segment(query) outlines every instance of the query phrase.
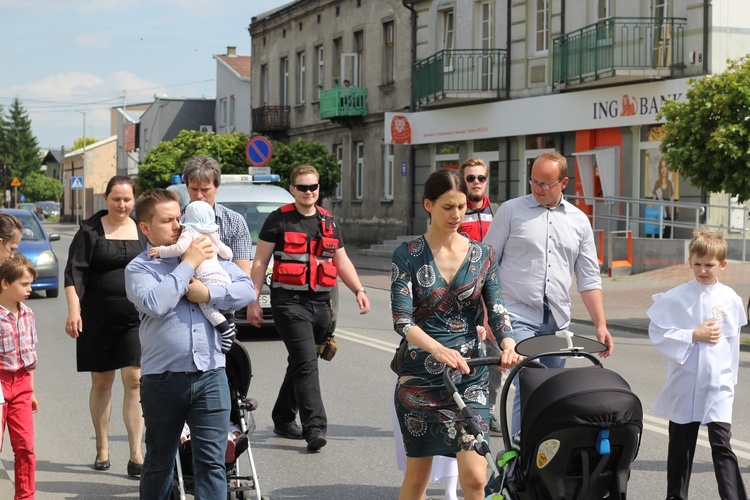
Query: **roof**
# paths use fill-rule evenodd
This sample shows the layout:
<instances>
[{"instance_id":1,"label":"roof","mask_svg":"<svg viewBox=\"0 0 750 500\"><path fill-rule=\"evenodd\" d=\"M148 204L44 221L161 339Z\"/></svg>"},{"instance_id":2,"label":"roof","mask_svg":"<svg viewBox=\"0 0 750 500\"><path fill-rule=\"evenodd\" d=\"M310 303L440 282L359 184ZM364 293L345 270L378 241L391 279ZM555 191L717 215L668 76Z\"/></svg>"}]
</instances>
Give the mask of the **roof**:
<instances>
[{"instance_id":1,"label":"roof","mask_svg":"<svg viewBox=\"0 0 750 500\"><path fill-rule=\"evenodd\" d=\"M116 141L117 137L118 136L114 135L107 138L103 139L91 144L86 145L86 149L89 150L99 147L113 141ZM79 149L69 152L65 154L64 158L69 158L69 157L81 155L83 152L83 148L79 148Z\"/></svg>"},{"instance_id":2,"label":"roof","mask_svg":"<svg viewBox=\"0 0 750 500\"><path fill-rule=\"evenodd\" d=\"M219 54L213 56L219 61L223 63L239 77L250 78L251 74L251 56L227 55L217 55Z\"/></svg>"},{"instance_id":3,"label":"roof","mask_svg":"<svg viewBox=\"0 0 750 500\"><path fill-rule=\"evenodd\" d=\"M51 149L46 153L42 159L42 165L46 165L48 164L55 163L60 164L62 159L62 151L59 149Z\"/></svg>"}]
</instances>

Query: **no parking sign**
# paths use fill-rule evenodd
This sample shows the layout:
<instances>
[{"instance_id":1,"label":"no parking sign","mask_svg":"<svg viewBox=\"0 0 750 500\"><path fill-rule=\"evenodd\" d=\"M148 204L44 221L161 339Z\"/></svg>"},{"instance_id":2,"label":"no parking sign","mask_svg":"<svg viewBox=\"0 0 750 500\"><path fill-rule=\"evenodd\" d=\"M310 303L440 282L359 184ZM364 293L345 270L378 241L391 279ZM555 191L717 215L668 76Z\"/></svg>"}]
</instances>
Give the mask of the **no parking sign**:
<instances>
[{"instance_id":1,"label":"no parking sign","mask_svg":"<svg viewBox=\"0 0 750 500\"><path fill-rule=\"evenodd\" d=\"M268 164L272 157L273 149L271 142L265 137L259 135L250 138L247 143L245 151L248 162L252 165L258 167L264 166Z\"/></svg>"}]
</instances>

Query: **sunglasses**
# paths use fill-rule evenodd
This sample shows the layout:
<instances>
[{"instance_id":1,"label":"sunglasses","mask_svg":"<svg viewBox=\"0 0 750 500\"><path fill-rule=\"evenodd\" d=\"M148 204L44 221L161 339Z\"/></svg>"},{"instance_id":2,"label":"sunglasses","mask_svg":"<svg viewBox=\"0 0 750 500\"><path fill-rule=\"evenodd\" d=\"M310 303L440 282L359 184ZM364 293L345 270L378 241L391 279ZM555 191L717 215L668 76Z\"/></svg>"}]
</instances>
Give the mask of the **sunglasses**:
<instances>
[{"instance_id":1,"label":"sunglasses","mask_svg":"<svg viewBox=\"0 0 750 500\"><path fill-rule=\"evenodd\" d=\"M488 176L484 175L475 175L471 174L466 176L465 180L470 183L476 181L474 180L478 180L481 184L482 183L486 182Z\"/></svg>"},{"instance_id":2,"label":"sunglasses","mask_svg":"<svg viewBox=\"0 0 750 500\"><path fill-rule=\"evenodd\" d=\"M314 184L308 185L298 184L294 185L295 189L303 193L309 191L315 191L319 188L319 184Z\"/></svg>"}]
</instances>

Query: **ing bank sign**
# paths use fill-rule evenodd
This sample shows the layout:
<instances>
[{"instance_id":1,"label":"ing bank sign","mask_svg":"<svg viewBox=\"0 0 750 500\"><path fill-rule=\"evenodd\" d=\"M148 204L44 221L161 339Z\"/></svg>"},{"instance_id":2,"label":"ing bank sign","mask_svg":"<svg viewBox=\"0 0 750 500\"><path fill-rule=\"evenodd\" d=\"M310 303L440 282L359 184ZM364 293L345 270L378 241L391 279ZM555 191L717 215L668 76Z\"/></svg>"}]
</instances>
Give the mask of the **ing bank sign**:
<instances>
[{"instance_id":1,"label":"ing bank sign","mask_svg":"<svg viewBox=\"0 0 750 500\"><path fill-rule=\"evenodd\" d=\"M680 101L684 100L684 93L677 93L646 96L637 96L624 94L620 99L616 99L595 101L592 104L592 120L598 120L625 117L630 117L642 115L655 116L659 113L661 106L665 101L670 100Z\"/></svg>"}]
</instances>

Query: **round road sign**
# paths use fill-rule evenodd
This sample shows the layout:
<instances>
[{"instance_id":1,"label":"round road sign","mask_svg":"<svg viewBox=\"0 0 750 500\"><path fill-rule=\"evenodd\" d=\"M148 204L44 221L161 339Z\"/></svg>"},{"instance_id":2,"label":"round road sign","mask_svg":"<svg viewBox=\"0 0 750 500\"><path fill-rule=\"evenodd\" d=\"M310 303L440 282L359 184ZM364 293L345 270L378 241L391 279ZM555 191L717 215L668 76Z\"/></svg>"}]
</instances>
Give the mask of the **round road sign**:
<instances>
[{"instance_id":1,"label":"round road sign","mask_svg":"<svg viewBox=\"0 0 750 500\"><path fill-rule=\"evenodd\" d=\"M271 142L265 137L258 135L250 138L247 143L245 151L247 160L251 165L260 167L268 164L272 157L273 149Z\"/></svg>"}]
</instances>

